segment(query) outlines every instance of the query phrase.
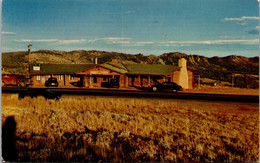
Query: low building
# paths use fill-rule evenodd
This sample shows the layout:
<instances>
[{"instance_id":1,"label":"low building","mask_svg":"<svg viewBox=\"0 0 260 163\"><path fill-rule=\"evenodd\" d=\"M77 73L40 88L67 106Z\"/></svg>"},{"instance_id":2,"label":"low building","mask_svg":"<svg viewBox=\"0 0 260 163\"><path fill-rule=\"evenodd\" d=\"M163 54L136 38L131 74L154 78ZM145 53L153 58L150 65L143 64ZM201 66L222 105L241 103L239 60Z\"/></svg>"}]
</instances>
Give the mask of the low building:
<instances>
[{"instance_id":1,"label":"low building","mask_svg":"<svg viewBox=\"0 0 260 163\"><path fill-rule=\"evenodd\" d=\"M93 66L95 64L40 64L36 65L30 65L30 70L29 72L31 77L31 81L33 84L33 86L44 86L46 81L49 79L47 78L53 77L57 78L60 87L61 86L69 86L78 81L82 79L79 78L81 77L75 76L75 72L88 68Z\"/></svg>"},{"instance_id":2,"label":"low building","mask_svg":"<svg viewBox=\"0 0 260 163\"><path fill-rule=\"evenodd\" d=\"M82 79L83 87L101 87L101 83L110 81L110 79L117 79L121 87L127 87L126 82L126 77L127 70L125 69L120 68L112 66L108 64L103 64L99 65L96 65L80 71L75 72L75 75L80 77Z\"/></svg>"},{"instance_id":3,"label":"low building","mask_svg":"<svg viewBox=\"0 0 260 163\"><path fill-rule=\"evenodd\" d=\"M57 78L60 86L67 86L72 85L77 82L83 87L90 87L88 88L97 87L101 87L102 82L107 82L111 79L116 79L119 83L121 87L149 87L156 83L154 81L163 82L174 82L180 85L185 89L194 89L194 77L197 73L187 67L185 58L181 58L178 63L178 66L171 65L151 64L141 64L130 61L122 61L114 60L111 62L107 62L103 64L47 64L35 65L30 67L31 80L33 81L34 86L43 86L45 82L49 77L53 77Z\"/></svg>"}]
</instances>

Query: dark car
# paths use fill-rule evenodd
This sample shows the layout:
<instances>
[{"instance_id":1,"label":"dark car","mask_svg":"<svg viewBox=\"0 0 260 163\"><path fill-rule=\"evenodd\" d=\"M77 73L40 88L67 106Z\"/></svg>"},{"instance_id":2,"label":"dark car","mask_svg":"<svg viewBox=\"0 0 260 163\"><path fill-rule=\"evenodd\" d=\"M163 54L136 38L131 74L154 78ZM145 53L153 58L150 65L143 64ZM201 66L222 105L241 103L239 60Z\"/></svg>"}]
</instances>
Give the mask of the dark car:
<instances>
[{"instance_id":1,"label":"dark car","mask_svg":"<svg viewBox=\"0 0 260 163\"><path fill-rule=\"evenodd\" d=\"M119 88L120 84L119 86L119 83L117 79L110 79L110 81L108 82L103 82L101 83L101 87L112 88Z\"/></svg>"},{"instance_id":2,"label":"dark car","mask_svg":"<svg viewBox=\"0 0 260 163\"><path fill-rule=\"evenodd\" d=\"M157 83L156 85L154 85L151 87L153 91L167 90L175 92L182 91L183 89L181 86L173 82L165 82L161 83Z\"/></svg>"},{"instance_id":3,"label":"dark car","mask_svg":"<svg viewBox=\"0 0 260 163\"><path fill-rule=\"evenodd\" d=\"M76 87L82 87L83 86L83 82L80 80L78 81L69 83L72 85Z\"/></svg>"},{"instance_id":4,"label":"dark car","mask_svg":"<svg viewBox=\"0 0 260 163\"><path fill-rule=\"evenodd\" d=\"M19 93L19 97L18 95L19 100L23 99L26 96L28 96L32 98L39 96L42 96L46 98L46 99L50 99L59 100L61 97L61 93L53 91L49 90L51 89L39 88L30 88L26 90Z\"/></svg>"},{"instance_id":5,"label":"dark car","mask_svg":"<svg viewBox=\"0 0 260 163\"><path fill-rule=\"evenodd\" d=\"M49 87L47 86L53 86L58 87L58 82L56 78L50 77L52 78L50 78L45 82L45 86Z\"/></svg>"}]
</instances>

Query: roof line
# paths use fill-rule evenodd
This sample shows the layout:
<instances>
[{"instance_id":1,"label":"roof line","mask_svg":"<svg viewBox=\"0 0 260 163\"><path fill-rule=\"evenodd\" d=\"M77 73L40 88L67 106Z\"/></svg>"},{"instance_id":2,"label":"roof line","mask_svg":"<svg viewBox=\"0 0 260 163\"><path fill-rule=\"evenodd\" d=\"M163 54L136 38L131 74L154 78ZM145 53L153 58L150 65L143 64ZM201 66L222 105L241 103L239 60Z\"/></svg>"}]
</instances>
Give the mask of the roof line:
<instances>
[{"instance_id":1,"label":"roof line","mask_svg":"<svg viewBox=\"0 0 260 163\"><path fill-rule=\"evenodd\" d=\"M108 64L112 66L116 67L120 69L127 70L126 68L123 68L113 64L110 62L106 62L103 64ZM122 63L121 64L125 67Z\"/></svg>"},{"instance_id":2,"label":"roof line","mask_svg":"<svg viewBox=\"0 0 260 163\"><path fill-rule=\"evenodd\" d=\"M202 75L202 73L200 73L188 67L187 66L187 70L192 71L194 73L199 74L197 75Z\"/></svg>"},{"instance_id":3,"label":"roof line","mask_svg":"<svg viewBox=\"0 0 260 163\"><path fill-rule=\"evenodd\" d=\"M96 66L98 66L99 66L106 69L116 72L121 74L125 74L120 72L119 72L115 70L110 69L110 68L105 67L99 64L97 65ZM91 66L93 67L90 67L86 69L79 71L78 71L73 74L76 74L80 72L88 70L94 67L95 67L95 66Z\"/></svg>"},{"instance_id":4,"label":"roof line","mask_svg":"<svg viewBox=\"0 0 260 163\"><path fill-rule=\"evenodd\" d=\"M64 75L71 74L75 74L73 73L30 73L30 75L47 75L52 74L61 75L66 74Z\"/></svg>"},{"instance_id":5,"label":"roof line","mask_svg":"<svg viewBox=\"0 0 260 163\"><path fill-rule=\"evenodd\" d=\"M140 75L144 75L157 76L165 76L167 75L160 74L161 75L157 74L159 75L153 74L133 74L125 73L128 75L138 75L136 76ZM170 74L166 74L168 75Z\"/></svg>"}]
</instances>

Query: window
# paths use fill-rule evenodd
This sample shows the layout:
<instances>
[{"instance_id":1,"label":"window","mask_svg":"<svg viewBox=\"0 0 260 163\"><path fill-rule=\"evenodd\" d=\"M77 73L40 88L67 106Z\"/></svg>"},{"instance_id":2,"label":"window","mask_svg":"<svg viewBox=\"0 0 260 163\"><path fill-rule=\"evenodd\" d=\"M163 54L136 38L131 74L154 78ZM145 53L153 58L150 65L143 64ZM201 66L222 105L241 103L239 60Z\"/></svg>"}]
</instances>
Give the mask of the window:
<instances>
[{"instance_id":1,"label":"window","mask_svg":"<svg viewBox=\"0 0 260 163\"><path fill-rule=\"evenodd\" d=\"M59 80L63 80L63 75L59 75L58 78L59 76Z\"/></svg>"},{"instance_id":2,"label":"window","mask_svg":"<svg viewBox=\"0 0 260 163\"><path fill-rule=\"evenodd\" d=\"M36 78L37 81L41 80L41 76L39 75L37 75Z\"/></svg>"},{"instance_id":3,"label":"window","mask_svg":"<svg viewBox=\"0 0 260 163\"><path fill-rule=\"evenodd\" d=\"M106 81L106 77L103 77L103 81Z\"/></svg>"},{"instance_id":4,"label":"window","mask_svg":"<svg viewBox=\"0 0 260 163\"><path fill-rule=\"evenodd\" d=\"M73 80L73 76L71 75L69 75L69 80Z\"/></svg>"},{"instance_id":5,"label":"window","mask_svg":"<svg viewBox=\"0 0 260 163\"><path fill-rule=\"evenodd\" d=\"M93 83L97 83L97 77L93 77Z\"/></svg>"}]
</instances>

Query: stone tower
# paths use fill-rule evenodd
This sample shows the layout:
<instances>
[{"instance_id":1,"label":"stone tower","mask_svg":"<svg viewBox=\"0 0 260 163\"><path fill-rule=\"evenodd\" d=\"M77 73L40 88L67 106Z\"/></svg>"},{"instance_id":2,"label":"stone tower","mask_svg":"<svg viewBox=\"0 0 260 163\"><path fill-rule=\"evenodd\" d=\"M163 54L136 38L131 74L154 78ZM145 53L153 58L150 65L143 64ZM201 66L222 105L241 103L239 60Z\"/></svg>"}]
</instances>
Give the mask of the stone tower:
<instances>
[{"instance_id":1,"label":"stone tower","mask_svg":"<svg viewBox=\"0 0 260 163\"><path fill-rule=\"evenodd\" d=\"M98 64L98 59L99 58L95 57L95 64Z\"/></svg>"}]
</instances>

